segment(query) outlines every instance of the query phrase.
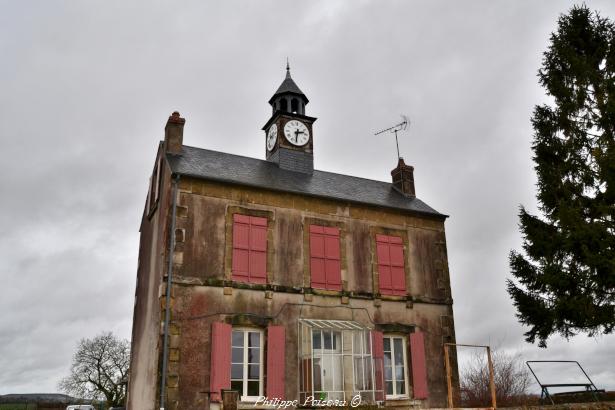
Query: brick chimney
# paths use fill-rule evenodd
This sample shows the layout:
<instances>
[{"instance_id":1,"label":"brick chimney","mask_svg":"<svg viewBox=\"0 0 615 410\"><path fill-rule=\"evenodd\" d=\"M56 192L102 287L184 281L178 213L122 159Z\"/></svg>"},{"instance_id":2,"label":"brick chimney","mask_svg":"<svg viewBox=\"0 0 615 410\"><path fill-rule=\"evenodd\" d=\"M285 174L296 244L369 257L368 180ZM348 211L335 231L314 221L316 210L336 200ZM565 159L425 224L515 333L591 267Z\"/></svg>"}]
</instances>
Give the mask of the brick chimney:
<instances>
[{"instance_id":1,"label":"brick chimney","mask_svg":"<svg viewBox=\"0 0 615 410\"><path fill-rule=\"evenodd\" d=\"M413 173L414 168L411 166L405 164L404 160L400 157L396 168L391 171L393 187L401 193L409 197L415 197L415 189Z\"/></svg>"},{"instance_id":2,"label":"brick chimney","mask_svg":"<svg viewBox=\"0 0 615 410\"><path fill-rule=\"evenodd\" d=\"M167 123L165 127L165 137L164 141L165 147L165 151L172 154L181 154L181 149L183 142L183 132L185 121L185 119L180 117L180 113L178 111L174 111L168 119Z\"/></svg>"}]
</instances>

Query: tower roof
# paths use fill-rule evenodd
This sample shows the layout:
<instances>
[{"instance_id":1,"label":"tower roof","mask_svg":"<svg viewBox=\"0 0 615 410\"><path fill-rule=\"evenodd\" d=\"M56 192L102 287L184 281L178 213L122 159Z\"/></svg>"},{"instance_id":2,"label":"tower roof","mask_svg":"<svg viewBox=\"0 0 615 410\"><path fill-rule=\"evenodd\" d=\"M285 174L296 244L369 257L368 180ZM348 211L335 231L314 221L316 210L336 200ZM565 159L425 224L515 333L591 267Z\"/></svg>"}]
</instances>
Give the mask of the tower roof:
<instances>
[{"instance_id":1,"label":"tower roof","mask_svg":"<svg viewBox=\"0 0 615 410\"><path fill-rule=\"evenodd\" d=\"M287 61L286 73L286 77L276 91L269 101L270 104L274 98L279 95L287 93L295 94L303 97L306 103L309 101L307 97L300 89L291 77L289 65Z\"/></svg>"}]
</instances>

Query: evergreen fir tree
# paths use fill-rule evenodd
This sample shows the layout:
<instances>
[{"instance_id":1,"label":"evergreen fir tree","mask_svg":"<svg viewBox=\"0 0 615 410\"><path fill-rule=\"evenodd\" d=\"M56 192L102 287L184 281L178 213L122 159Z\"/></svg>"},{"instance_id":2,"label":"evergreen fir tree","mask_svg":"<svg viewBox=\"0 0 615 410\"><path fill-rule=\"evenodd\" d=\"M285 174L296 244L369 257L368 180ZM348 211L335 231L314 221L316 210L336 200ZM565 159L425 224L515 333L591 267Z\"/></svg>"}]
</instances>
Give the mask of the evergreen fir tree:
<instances>
[{"instance_id":1,"label":"evergreen fir tree","mask_svg":"<svg viewBox=\"0 0 615 410\"><path fill-rule=\"evenodd\" d=\"M531 328L525 334L527 341L533 343L538 339L540 347L545 347L548 336L558 333L567 338L579 333L591 335L611 333L615 327L615 26L610 20L592 12L584 5L574 7L566 14L559 17L557 30L552 35L538 75L539 81L550 97L551 103L535 107L532 120L534 131L533 152L538 181L538 201L542 217L529 214L522 206L520 210L520 228L524 237L523 252L510 251L510 265L515 281L508 280L508 291L514 302L520 322Z\"/></svg>"}]
</instances>

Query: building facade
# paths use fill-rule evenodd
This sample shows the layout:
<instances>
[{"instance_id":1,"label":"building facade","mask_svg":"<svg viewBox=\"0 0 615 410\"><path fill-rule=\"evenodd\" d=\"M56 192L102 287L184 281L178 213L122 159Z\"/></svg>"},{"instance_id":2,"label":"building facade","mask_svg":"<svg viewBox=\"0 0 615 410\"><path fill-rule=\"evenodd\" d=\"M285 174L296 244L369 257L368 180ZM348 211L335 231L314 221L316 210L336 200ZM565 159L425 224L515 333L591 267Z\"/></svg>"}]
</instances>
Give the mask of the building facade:
<instances>
[{"instance_id":1,"label":"building facade","mask_svg":"<svg viewBox=\"0 0 615 410\"><path fill-rule=\"evenodd\" d=\"M127 405L129 409L221 409L223 390L236 390L240 407L270 408L283 400L298 408L340 403L400 407L445 407L447 392L442 343L455 341L444 225L446 217L416 198L413 169L400 158L389 183L314 170L314 118L306 115L307 97L294 82L287 67L286 78L270 100L273 114L263 127L266 161L182 145L185 120L176 112L169 117L156 158L142 221L132 337L132 353Z\"/></svg>"}]
</instances>

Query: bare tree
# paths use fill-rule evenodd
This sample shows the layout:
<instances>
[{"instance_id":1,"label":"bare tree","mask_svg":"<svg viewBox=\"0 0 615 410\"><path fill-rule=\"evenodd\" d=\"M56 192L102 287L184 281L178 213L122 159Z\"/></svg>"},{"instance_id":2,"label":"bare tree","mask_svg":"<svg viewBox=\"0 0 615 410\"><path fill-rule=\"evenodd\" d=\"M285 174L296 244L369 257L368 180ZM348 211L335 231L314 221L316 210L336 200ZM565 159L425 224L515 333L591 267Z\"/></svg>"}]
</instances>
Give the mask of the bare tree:
<instances>
[{"instance_id":1,"label":"bare tree","mask_svg":"<svg viewBox=\"0 0 615 410\"><path fill-rule=\"evenodd\" d=\"M69 375L60 381L59 388L63 391L74 396L89 399L105 400L108 406L118 406L123 405L125 398L124 382L128 371L130 355L129 350L129 342L116 337L110 331L99 335L92 339L81 339L74 357Z\"/></svg>"},{"instance_id":2,"label":"bare tree","mask_svg":"<svg viewBox=\"0 0 615 410\"><path fill-rule=\"evenodd\" d=\"M528 389L531 383L531 376L520 355L512 354L499 350L492 350L492 359L494 370L494 379L496 391L496 399L498 407L503 406L512 406L526 404L529 398ZM463 407L481 407L491 403L491 395L489 387L489 372L486 353L477 351L472 356L470 362L461 373L461 403Z\"/></svg>"}]
</instances>

